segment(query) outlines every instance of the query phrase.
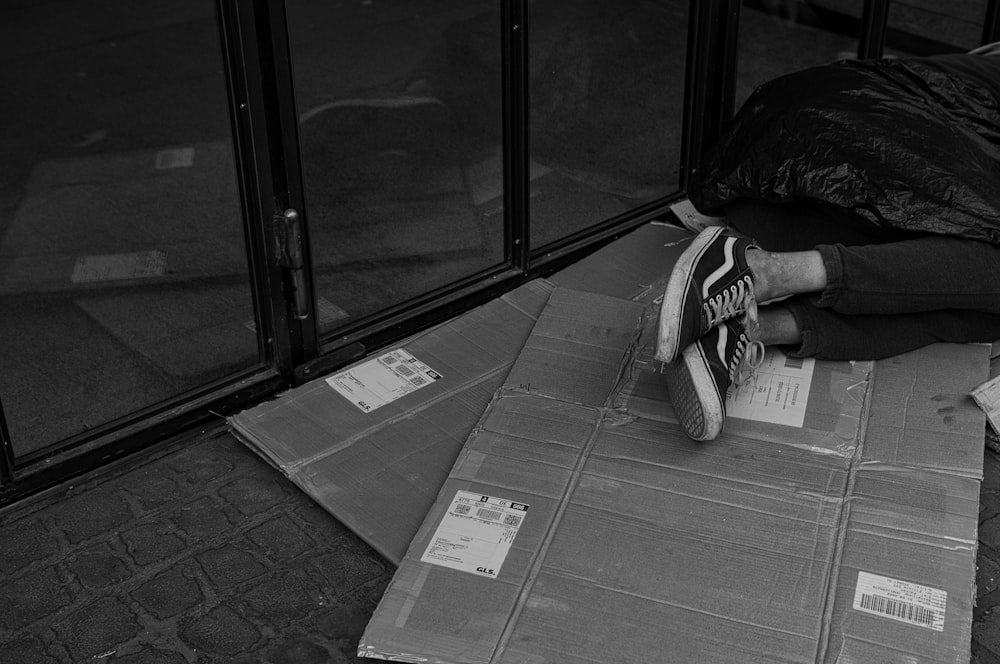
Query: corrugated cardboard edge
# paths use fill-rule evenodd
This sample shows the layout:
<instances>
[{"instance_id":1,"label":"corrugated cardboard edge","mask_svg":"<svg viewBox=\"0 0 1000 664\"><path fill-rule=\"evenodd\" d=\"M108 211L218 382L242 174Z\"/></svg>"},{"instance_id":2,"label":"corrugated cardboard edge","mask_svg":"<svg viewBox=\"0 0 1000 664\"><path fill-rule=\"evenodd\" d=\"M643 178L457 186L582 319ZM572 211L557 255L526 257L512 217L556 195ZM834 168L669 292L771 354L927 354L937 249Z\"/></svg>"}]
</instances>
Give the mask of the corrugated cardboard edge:
<instances>
[{"instance_id":1,"label":"corrugated cardboard edge","mask_svg":"<svg viewBox=\"0 0 1000 664\"><path fill-rule=\"evenodd\" d=\"M828 662L855 662L849 657L843 658L848 639L842 640L836 656L830 651L835 607L838 598L838 583L844 570L845 543L850 532L853 501L858 474L876 467L875 472L895 472L908 469L940 474L962 480L974 480L979 484L983 479L981 463L978 472L925 464L908 465L890 460L864 461L869 448L872 411L877 400L885 397L896 377L887 376L887 359L874 364L870 378L870 387L865 398L857 446L852 457L839 521L836 553L828 580L824 612L824 621L815 659L817 664ZM974 531L968 540L963 541L967 549L968 566L964 577L970 580L968 601L970 606L975 604L975 580L978 539ZM954 394L955 400L949 408L964 404L965 417L978 422L967 427L970 447L975 447L975 431L982 425L965 394L959 391ZM982 361L980 365L985 375L989 369L989 346L978 344L953 345L960 348L981 346ZM967 650L958 653L956 661L968 662L970 639L963 639ZM934 345L912 352L917 356L934 352ZM964 636L971 637L971 610L969 623L963 631ZM973 524L977 523L977 514L968 515ZM909 424L908 414L904 414L903 428ZM974 384L980 379L969 375L968 380Z\"/></svg>"}]
</instances>

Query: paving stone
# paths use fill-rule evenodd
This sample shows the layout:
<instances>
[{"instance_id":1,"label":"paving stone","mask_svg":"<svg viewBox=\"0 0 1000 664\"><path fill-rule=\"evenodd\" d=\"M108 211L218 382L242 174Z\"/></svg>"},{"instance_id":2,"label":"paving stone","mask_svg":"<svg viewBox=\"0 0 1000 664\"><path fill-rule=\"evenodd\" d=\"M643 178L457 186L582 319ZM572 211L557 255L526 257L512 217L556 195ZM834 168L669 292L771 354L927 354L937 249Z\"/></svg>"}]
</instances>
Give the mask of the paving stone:
<instances>
[{"instance_id":1,"label":"paving stone","mask_svg":"<svg viewBox=\"0 0 1000 664\"><path fill-rule=\"evenodd\" d=\"M349 530L346 526L323 509L313 499L296 504L294 512L304 524L304 529L315 541L320 542L327 548L344 545L357 539L356 535Z\"/></svg>"},{"instance_id":2,"label":"paving stone","mask_svg":"<svg viewBox=\"0 0 1000 664\"><path fill-rule=\"evenodd\" d=\"M1000 492L993 489L981 490L980 497L980 504L979 517L980 521L991 518L1000 514Z\"/></svg>"},{"instance_id":3,"label":"paving stone","mask_svg":"<svg viewBox=\"0 0 1000 664\"><path fill-rule=\"evenodd\" d=\"M233 449L224 443L218 443L216 438L189 446L176 453L169 456L164 462L176 473L185 478L188 483L194 486L201 486L213 480L231 473L236 466L226 453L227 449Z\"/></svg>"},{"instance_id":4,"label":"paving stone","mask_svg":"<svg viewBox=\"0 0 1000 664\"><path fill-rule=\"evenodd\" d=\"M0 661L22 664L58 664L58 660L47 653L43 644L37 640L28 638L7 643L0 644Z\"/></svg>"},{"instance_id":5,"label":"paving stone","mask_svg":"<svg viewBox=\"0 0 1000 664\"><path fill-rule=\"evenodd\" d=\"M251 650L260 638L260 633L255 626L228 606L221 606L200 617L183 621L178 627L180 637L190 647L198 651L233 656Z\"/></svg>"},{"instance_id":6,"label":"paving stone","mask_svg":"<svg viewBox=\"0 0 1000 664\"><path fill-rule=\"evenodd\" d=\"M974 639L973 639L971 651L970 664L1000 664L1000 656L992 653L981 645Z\"/></svg>"},{"instance_id":7,"label":"paving stone","mask_svg":"<svg viewBox=\"0 0 1000 664\"><path fill-rule=\"evenodd\" d=\"M341 595L351 592L358 587L383 577L387 578L391 575L381 563L372 556L365 556L343 551L321 557L314 564L315 568L328 582L332 592Z\"/></svg>"},{"instance_id":8,"label":"paving stone","mask_svg":"<svg viewBox=\"0 0 1000 664\"><path fill-rule=\"evenodd\" d=\"M60 643L68 649L74 661L84 661L114 650L120 645L136 636L141 628L134 613L128 607L115 597L105 597L83 607L53 626Z\"/></svg>"},{"instance_id":9,"label":"paving stone","mask_svg":"<svg viewBox=\"0 0 1000 664\"><path fill-rule=\"evenodd\" d=\"M185 575L180 567L175 566L158 575L135 590L131 594L132 598L142 606L147 612L161 620L178 615L202 602L204 598L201 590L196 581Z\"/></svg>"},{"instance_id":10,"label":"paving stone","mask_svg":"<svg viewBox=\"0 0 1000 664\"><path fill-rule=\"evenodd\" d=\"M973 639L979 643L985 651L991 655L996 656L1000 655L1000 608L987 611L983 618L972 625Z\"/></svg>"},{"instance_id":11,"label":"paving stone","mask_svg":"<svg viewBox=\"0 0 1000 664\"><path fill-rule=\"evenodd\" d=\"M100 589L122 581L129 577L130 572L127 566L114 552L111 546L105 542L83 551L69 560L66 565L84 588L88 590Z\"/></svg>"},{"instance_id":12,"label":"paving stone","mask_svg":"<svg viewBox=\"0 0 1000 664\"><path fill-rule=\"evenodd\" d=\"M185 542L174 533L167 532L162 525L152 524L137 527L119 534L127 547L129 554L137 565L146 565L157 562L183 551L186 547Z\"/></svg>"},{"instance_id":13,"label":"paving stone","mask_svg":"<svg viewBox=\"0 0 1000 664\"><path fill-rule=\"evenodd\" d=\"M48 532L40 521L32 518L23 520L10 524L0 524L3 528L3 535L0 539L0 574L9 575L25 567L34 561L43 560L57 553L59 549L58 540Z\"/></svg>"},{"instance_id":14,"label":"paving stone","mask_svg":"<svg viewBox=\"0 0 1000 664\"><path fill-rule=\"evenodd\" d=\"M353 606L346 607L333 607L324 614L317 622L317 627L322 634L332 639L345 639L357 642L362 635L371 617L371 611L365 611Z\"/></svg>"},{"instance_id":15,"label":"paving stone","mask_svg":"<svg viewBox=\"0 0 1000 664\"><path fill-rule=\"evenodd\" d=\"M288 574L271 578L250 590L244 597L245 604L257 614L284 626L302 619L323 606L325 597L316 584L301 572L295 571Z\"/></svg>"},{"instance_id":16,"label":"paving stone","mask_svg":"<svg viewBox=\"0 0 1000 664\"><path fill-rule=\"evenodd\" d=\"M990 556L981 554L977 556L976 587L976 597L982 597L996 591L1000 585L1000 564Z\"/></svg>"},{"instance_id":17,"label":"paving stone","mask_svg":"<svg viewBox=\"0 0 1000 664\"><path fill-rule=\"evenodd\" d=\"M125 655L117 655L110 661L114 664L187 664L187 659L179 653L160 650L149 647L145 647L138 652Z\"/></svg>"},{"instance_id":18,"label":"paving stone","mask_svg":"<svg viewBox=\"0 0 1000 664\"><path fill-rule=\"evenodd\" d=\"M255 559L250 553L231 544L203 552L196 557L206 575L213 584L220 588L225 588L256 577L267 571L265 567Z\"/></svg>"},{"instance_id":19,"label":"paving stone","mask_svg":"<svg viewBox=\"0 0 1000 664\"><path fill-rule=\"evenodd\" d=\"M24 627L53 613L70 601L55 567L47 567L14 579L7 578L0 580L0 625L11 630Z\"/></svg>"},{"instance_id":20,"label":"paving stone","mask_svg":"<svg viewBox=\"0 0 1000 664\"><path fill-rule=\"evenodd\" d=\"M248 532L248 537L271 558L280 560L293 558L313 549L317 543L288 518L280 518L267 522Z\"/></svg>"},{"instance_id":21,"label":"paving stone","mask_svg":"<svg viewBox=\"0 0 1000 664\"><path fill-rule=\"evenodd\" d=\"M269 649L268 664L335 664L346 663L350 661L337 650L332 651L326 647L310 639L302 637L289 640Z\"/></svg>"},{"instance_id":22,"label":"paving stone","mask_svg":"<svg viewBox=\"0 0 1000 664\"><path fill-rule=\"evenodd\" d=\"M126 501L120 496L112 493L102 485L96 489L77 495L68 496L50 508L49 512L53 514L56 525L63 530L70 542L77 543L96 536L116 531L133 519L134 515Z\"/></svg>"},{"instance_id":23,"label":"paving stone","mask_svg":"<svg viewBox=\"0 0 1000 664\"><path fill-rule=\"evenodd\" d=\"M272 473L267 476L257 476L240 478L229 483L219 489L219 494L231 505L245 516L252 516L270 510L274 505L288 499L289 493L282 478L276 477Z\"/></svg>"},{"instance_id":24,"label":"paving stone","mask_svg":"<svg viewBox=\"0 0 1000 664\"><path fill-rule=\"evenodd\" d=\"M146 509L151 509L183 498L187 494L181 491L178 482L171 478L169 468L164 464L153 464L138 468L116 480L116 486L137 497Z\"/></svg>"},{"instance_id":25,"label":"paving stone","mask_svg":"<svg viewBox=\"0 0 1000 664\"><path fill-rule=\"evenodd\" d=\"M232 526L221 507L208 497L203 497L186 504L177 512L173 514L172 520L176 527L194 541L210 539L228 531Z\"/></svg>"},{"instance_id":26,"label":"paving stone","mask_svg":"<svg viewBox=\"0 0 1000 664\"><path fill-rule=\"evenodd\" d=\"M1000 516L995 516L984 520L980 523L978 531L978 538L980 543L985 546L1000 552Z\"/></svg>"}]
</instances>

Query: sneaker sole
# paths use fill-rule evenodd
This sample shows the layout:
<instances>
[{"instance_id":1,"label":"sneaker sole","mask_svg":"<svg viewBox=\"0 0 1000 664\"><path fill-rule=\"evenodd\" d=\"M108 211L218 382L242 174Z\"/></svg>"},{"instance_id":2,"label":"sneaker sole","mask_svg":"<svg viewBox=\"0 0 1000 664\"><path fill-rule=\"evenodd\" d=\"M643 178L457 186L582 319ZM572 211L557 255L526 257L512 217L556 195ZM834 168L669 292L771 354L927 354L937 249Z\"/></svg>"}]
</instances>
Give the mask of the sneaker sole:
<instances>
[{"instance_id":1,"label":"sneaker sole","mask_svg":"<svg viewBox=\"0 0 1000 664\"><path fill-rule=\"evenodd\" d=\"M693 266L702 256L709 245L725 230L721 227L716 227L709 233L703 233L696 236L691 245L680 257L672 270L661 305L657 348L655 358L666 363L674 361L680 353L680 325L683 314L684 297L690 288L693 274Z\"/></svg>"},{"instance_id":2,"label":"sneaker sole","mask_svg":"<svg viewBox=\"0 0 1000 664\"><path fill-rule=\"evenodd\" d=\"M722 432L725 421L724 404L721 399L703 353L697 344L693 344L684 351L681 358L664 367L671 403L681 425L690 438L697 441L706 441L714 439Z\"/></svg>"}]
</instances>

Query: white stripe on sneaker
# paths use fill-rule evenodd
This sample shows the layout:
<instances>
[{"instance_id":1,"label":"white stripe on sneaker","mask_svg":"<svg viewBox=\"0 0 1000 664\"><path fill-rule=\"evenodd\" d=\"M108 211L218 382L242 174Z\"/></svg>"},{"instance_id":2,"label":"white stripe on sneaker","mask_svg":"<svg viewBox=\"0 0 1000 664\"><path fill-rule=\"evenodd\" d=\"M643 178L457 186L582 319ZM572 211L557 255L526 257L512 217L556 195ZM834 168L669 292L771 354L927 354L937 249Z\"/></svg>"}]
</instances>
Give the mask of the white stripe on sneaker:
<instances>
[{"instance_id":1,"label":"white stripe on sneaker","mask_svg":"<svg viewBox=\"0 0 1000 664\"><path fill-rule=\"evenodd\" d=\"M702 299L707 300L709 296L710 289L729 271L731 270L735 263L734 248L737 238L733 236L726 238L723 250L724 252L725 260L723 264L709 275L703 282Z\"/></svg>"},{"instance_id":2,"label":"white stripe on sneaker","mask_svg":"<svg viewBox=\"0 0 1000 664\"><path fill-rule=\"evenodd\" d=\"M726 349L729 331L728 326L723 324L718 327L718 338L716 346L716 351L723 366L726 366Z\"/></svg>"}]
</instances>

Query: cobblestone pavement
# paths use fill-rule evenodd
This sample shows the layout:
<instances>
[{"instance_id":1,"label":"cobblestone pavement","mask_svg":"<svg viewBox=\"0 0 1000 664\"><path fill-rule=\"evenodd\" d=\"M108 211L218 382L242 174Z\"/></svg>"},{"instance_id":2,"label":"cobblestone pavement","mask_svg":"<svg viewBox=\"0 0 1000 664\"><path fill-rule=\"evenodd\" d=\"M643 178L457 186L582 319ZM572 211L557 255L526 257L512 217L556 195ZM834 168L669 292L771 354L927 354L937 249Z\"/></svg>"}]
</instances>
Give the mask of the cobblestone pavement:
<instances>
[{"instance_id":1,"label":"cobblestone pavement","mask_svg":"<svg viewBox=\"0 0 1000 664\"><path fill-rule=\"evenodd\" d=\"M23 664L102 662L125 664L243 663L302 664L365 662L353 656L364 627L394 570L389 564L221 427L171 444L0 512L0 662ZM973 664L1000 664L1000 456L986 449L981 508L979 565L972 649Z\"/></svg>"},{"instance_id":2,"label":"cobblestone pavement","mask_svg":"<svg viewBox=\"0 0 1000 664\"><path fill-rule=\"evenodd\" d=\"M220 428L158 455L15 506L0 514L0 662L15 664L100 662L151 664L271 662L275 664L362 662L352 655L362 632L394 569L278 473Z\"/></svg>"}]
</instances>

